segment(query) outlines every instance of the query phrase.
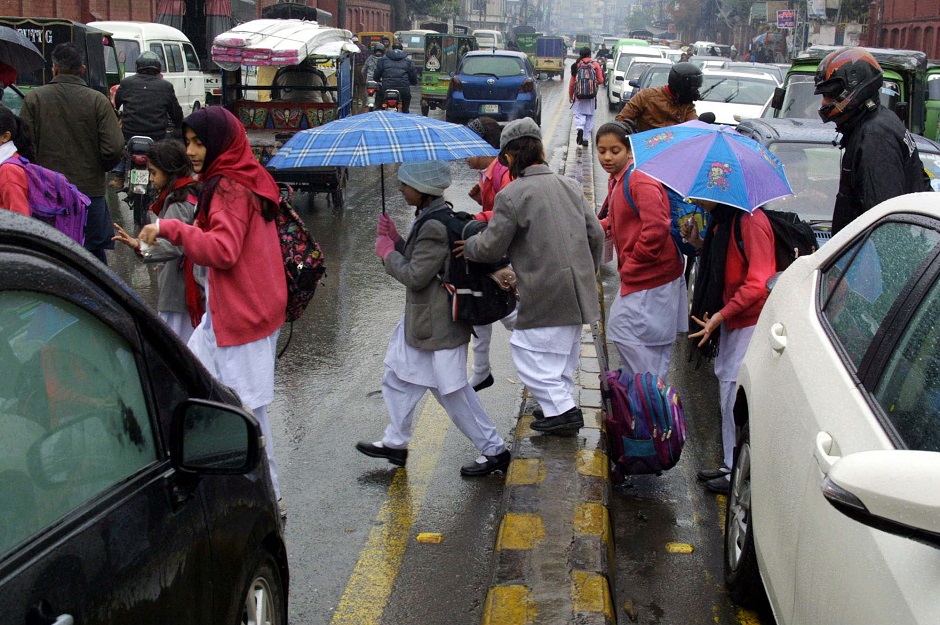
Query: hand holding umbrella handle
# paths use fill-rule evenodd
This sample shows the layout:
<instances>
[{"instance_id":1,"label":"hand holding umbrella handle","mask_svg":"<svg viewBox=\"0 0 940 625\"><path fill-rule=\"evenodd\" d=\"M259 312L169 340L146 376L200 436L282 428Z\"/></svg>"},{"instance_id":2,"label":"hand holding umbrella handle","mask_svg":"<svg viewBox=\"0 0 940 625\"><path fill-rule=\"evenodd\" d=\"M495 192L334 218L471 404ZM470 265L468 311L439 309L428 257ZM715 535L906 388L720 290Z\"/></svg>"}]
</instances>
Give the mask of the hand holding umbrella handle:
<instances>
[{"instance_id":1,"label":"hand holding umbrella handle","mask_svg":"<svg viewBox=\"0 0 940 625\"><path fill-rule=\"evenodd\" d=\"M377 228L377 234L381 236L386 236L396 243L401 240L401 237L394 222L386 213L383 213L379 216Z\"/></svg>"},{"instance_id":2,"label":"hand holding umbrella handle","mask_svg":"<svg viewBox=\"0 0 940 625\"><path fill-rule=\"evenodd\" d=\"M380 235L376 238L375 245L375 253L384 261L395 249L395 243L388 235Z\"/></svg>"}]
</instances>

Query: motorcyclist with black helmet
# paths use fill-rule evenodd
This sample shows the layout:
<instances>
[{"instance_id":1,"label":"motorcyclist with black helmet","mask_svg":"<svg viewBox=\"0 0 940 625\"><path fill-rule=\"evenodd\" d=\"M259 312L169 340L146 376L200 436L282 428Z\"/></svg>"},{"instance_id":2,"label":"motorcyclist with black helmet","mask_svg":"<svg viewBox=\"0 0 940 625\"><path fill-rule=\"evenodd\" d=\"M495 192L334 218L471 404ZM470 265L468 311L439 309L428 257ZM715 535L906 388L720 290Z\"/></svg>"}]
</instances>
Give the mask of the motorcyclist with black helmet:
<instances>
[{"instance_id":1,"label":"motorcyclist with black helmet","mask_svg":"<svg viewBox=\"0 0 940 625\"><path fill-rule=\"evenodd\" d=\"M670 71L667 85L643 89L629 100L615 119L621 122L632 122L639 131L669 126L697 119L694 102L699 99L699 90L703 81L702 71L691 63L681 62L673 65Z\"/></svg>"},{"instance_id":2,"label":"motorcyclist with black helmet","mask_svg":"<svg viewBox=\"0 0 940 625\"><path fill-rule=\"evenodd\" d=\"M930 185L913 137L896 114L881 105L879 95L883 82L883 73L876 59L865 48L855 47L837 50L827 55L819 65L815 78L815 94L824 96L818 114L824 122L834 122L842 137L839 143L843 149L840 183L833 216L832 229L833 235L867 210L884 201L903 194L930 190Z\"/></svg>"},{"instance_id":3,"label":"motorcyclist with black helmet","mask_svg":"<svg viewBox=\"0 0 940 625\"><path fill-rule=\"evenodd\" d=\"M173 84L159 76L162 66L160 59L155 53L148 51L138 55L135 64L137 73L122 80L115 94L115 107L121 112L122 128L126 142L131 136L147 136L156 141L166 138L167 128L171 124L178 130L181 126L183 113L176 97Z\"/></svg>"}]
</instances>

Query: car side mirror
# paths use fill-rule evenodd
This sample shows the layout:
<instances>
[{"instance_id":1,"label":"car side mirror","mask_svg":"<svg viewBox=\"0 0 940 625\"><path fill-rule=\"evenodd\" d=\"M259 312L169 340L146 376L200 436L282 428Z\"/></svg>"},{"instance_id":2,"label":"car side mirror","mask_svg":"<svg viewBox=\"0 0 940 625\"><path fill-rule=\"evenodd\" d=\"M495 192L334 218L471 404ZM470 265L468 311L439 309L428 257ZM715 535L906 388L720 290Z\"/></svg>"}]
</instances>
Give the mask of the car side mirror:
<instances>
[{"instance_id":1,"label":"car side mirror","mask_svg":"<svg viewBox=\"0 0 940 625\"><path fill-rule=\"evenodd\" d=\"M188 399L180 404L174 411L171 429L171 458L174 467L182 471L203 474L220 474L231 475L248 473L254 470L259 461L263 438L260 426L255 418L246 410L222 403L198 399Z\"/></svg>"},{"instance_id":2,"label":"car side mirror","mask_svg":"<svg viewBox=\"0 0 940 625\"><path fill-rule=\"evenodd\" d=\"M776 110L782 109L784 101L785 94L785 90L781 87L774 88L774 91L771 100L771 107Z\"/></svg>"},{"instance_id":3,"label":"car side mirror","mask_svg":"<svg viewBox=\"0 0 940 625\"><path fill-rule=\"evenodd\" d=\"M629 86L636 88L640 88L640 84L638 80L636 79L630 79L632 80L628 81Z\"/></svg>"},{"instance_id":4,"label":"car side mirror","mask_svg":"<svg viewBox=\"0 0 940 625\"><path fill-rule=\"evenodd\" d=\"M624 78L621 76L616 76L615 74L614 79L616 81L623 81Z\"/></svg>"}]
</instances>

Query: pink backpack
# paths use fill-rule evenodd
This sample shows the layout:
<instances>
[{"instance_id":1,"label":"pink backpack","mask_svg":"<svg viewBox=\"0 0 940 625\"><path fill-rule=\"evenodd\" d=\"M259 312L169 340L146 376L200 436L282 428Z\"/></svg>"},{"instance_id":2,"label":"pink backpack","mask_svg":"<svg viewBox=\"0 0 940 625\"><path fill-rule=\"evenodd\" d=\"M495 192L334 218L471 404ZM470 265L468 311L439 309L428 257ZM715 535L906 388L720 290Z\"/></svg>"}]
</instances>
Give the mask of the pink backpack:
<instances>
[{"instance_id":1,"label":"pink backpack","mask_svg":"<svg viewBox=\"0 0 940 625\"><path fill-rule=\"evenodd\" d=\"M62 174L32 163L20 155L6 161L20 166L24 169L28 183L27 200L32 216L54 227L80 244L84 244L84 232L90 198L82 193Z\"/></svg>"}]
</instances>

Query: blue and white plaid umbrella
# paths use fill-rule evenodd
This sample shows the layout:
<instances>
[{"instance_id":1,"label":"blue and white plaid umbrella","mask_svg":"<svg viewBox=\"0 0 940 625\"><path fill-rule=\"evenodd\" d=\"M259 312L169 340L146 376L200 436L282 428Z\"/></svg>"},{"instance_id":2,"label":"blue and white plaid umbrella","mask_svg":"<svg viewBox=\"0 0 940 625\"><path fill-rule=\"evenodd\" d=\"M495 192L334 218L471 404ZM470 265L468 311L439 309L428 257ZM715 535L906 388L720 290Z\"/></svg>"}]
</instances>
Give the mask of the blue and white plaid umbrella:
<instances>
[{"instance_id":1,"label":"blue and white plaid umbrella","mask_svg":"<svg viewBox=\"0 0 940 625\"><path fill-rule=\"evenodd\" d=\"M497 151L468 127L417 115L400 113L396 111L375 111L333 121L318 127L298 132L285 143L267 163L267 168L274 170L314 167L340 167L381 165L395 163L443 160L457 160L479 156L497 156ZM382 174L382 205L385 212L384 168Z\"/></svg>"}]
</instances>

